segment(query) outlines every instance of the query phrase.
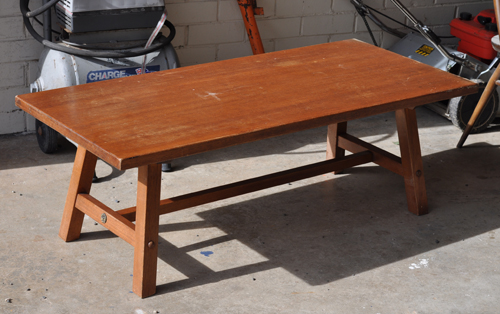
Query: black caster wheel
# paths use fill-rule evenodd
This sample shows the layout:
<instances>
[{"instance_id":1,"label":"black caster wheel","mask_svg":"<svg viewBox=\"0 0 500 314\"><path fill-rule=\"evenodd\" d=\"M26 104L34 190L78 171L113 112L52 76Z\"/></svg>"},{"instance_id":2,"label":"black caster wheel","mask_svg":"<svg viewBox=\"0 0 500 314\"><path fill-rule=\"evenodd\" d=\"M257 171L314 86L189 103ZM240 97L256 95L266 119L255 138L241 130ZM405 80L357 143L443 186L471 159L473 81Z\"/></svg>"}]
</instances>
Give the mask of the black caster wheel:
<instances>
[{"instance_id":1,"label":"black caster wheel","mask_svg":"<svg viewBox=\"0 0 500 314\"><path fill-rule=\"evenodd\" d=\"M37 141L40 148L45 154L50 154L56 151L58 147L58 133L54 130L45 124L38 120L36 120L35 125Z\"/></svg>"},{"instance_id":2,"label":"black caster wheel","mask_svg":"<svg viewBox=\"0 0 500 314\"><path fill-rule=\"evenodd\" d=\"M172 172L173 170L171 163L163 163L162 166L162 172Z\"/></svg>"}]
</instances>

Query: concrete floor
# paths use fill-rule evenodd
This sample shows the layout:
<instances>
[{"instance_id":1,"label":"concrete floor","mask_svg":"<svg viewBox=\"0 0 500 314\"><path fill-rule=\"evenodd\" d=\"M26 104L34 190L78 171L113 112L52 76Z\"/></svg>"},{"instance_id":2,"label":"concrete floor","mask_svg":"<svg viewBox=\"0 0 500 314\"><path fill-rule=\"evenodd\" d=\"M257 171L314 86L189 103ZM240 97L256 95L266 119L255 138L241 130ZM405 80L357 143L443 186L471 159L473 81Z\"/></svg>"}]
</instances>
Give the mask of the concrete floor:
<instances>
[{"instance_id":1,"label":"concrete floor","mask_svg":"<svg viewBox=\"0 0 500 314\"><path fill-rule=\"evenodd\" d=\"M57 235L76 148L62 138L59 152L47 156L38 149L35 135L0 136L0 313L381 313L499 313L500 303L500 142L498 126L478 135L471 135L462 150L454 147L462 133L448 121L424 108L418 108L418 117L430 211L428 215L418 217L408 213L402 178L384 169L371 164L351 169L338 176L330 174L163 216L161 220L158 268L158 294L143 300L131 292L132 280L133 248L89 219L85 220L81 240L66 244ZM325 127L174 161L175 172L163 174L162 197L168 197L322 160L325 155ZM119 209L135 205L136 171L119 172L99 160L97 171L102 180L93 186L92 194L112 208ZM350 132L395 153L399 150L393 113L350 122Z\"/></svg>"}]
</instances>

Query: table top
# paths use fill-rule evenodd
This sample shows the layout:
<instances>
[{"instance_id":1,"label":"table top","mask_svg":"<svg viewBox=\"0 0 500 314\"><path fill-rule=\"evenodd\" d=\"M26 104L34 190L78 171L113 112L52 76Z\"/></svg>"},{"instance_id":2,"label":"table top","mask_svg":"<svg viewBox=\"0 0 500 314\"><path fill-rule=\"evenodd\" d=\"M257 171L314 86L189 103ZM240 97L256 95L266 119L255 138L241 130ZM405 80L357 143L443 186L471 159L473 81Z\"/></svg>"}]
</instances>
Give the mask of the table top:
<instances>
[{"instance_id":1,"label":"table top","mask_svg":"<svg viewBox=\"0 0 500 314\"><path fill-rule=\"evenodd\" d=\"M307 129L346 121L405 108L409 108L476 92L478 87L470 81L390 52L356 40L341 41L193 66L17 96L16 105L68 138L74 141L119 170L171 160L185 156Z\"/></svg>"}]
</instances>

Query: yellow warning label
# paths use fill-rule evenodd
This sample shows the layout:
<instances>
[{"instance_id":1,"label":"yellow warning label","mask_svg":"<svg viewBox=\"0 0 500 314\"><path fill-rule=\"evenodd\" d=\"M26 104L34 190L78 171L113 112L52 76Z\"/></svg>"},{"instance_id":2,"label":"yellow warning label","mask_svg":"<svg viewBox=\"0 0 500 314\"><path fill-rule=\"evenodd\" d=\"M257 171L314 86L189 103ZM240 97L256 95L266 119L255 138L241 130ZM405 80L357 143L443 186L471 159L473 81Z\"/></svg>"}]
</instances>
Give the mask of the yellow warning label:
<instances>
[{"instance_id":1,"label":"yellow warning label","mask_svg":"<svg viewBox=\"0 0 500 314\"><path fill-rule=\"evenodd\" d=\"M416 50L416 54L417 53L423 56L427 56L431 53L433 52L434 48L431 47L427 45L423 45L418 49Z\"/></svg>"}]
</instances>

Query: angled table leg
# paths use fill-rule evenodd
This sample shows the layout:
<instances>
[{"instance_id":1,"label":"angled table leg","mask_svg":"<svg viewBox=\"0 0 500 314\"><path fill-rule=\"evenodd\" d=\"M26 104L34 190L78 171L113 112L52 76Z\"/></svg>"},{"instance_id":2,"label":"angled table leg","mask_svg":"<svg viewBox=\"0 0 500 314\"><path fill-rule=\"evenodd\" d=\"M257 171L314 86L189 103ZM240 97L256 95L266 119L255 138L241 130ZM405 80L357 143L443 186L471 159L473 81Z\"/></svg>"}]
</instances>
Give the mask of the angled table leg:
<instances>
[{"instance_id":1,"label":"angled table leg","mask_svg":"<svg viewBox=\"0 0 500 314\"><path fill-rule=\"evenodd\" d=\"M157 263L158 243L159 221L160 191L161 193L161 164L154 164L139 167L138 176L136 219L134 255L133 292L142 298L155 294L156 290Z\"/></svg>"},{"instance_id":2,"label":"angled table leg","mask_svg":"<svg viewBox=\"0 0 500 314\"><path fill-rule=\"evenodd\" d=\"M345 156L345 149L340 148L338 144L339 144L339 136L346 134L347 128L347 122L341 122L343 123L333 124L328 126L327 141L327 154L326 159L333 159L343 157ZM335 174L341 173L343 171L334 171Z\"/></svg>"},{"instance_id":3,"label":"angled table leg","mask_svg":"<svg viewBox=\"0 0 500 314\"><path fill-rule=\"evenodd\" d=\"M84 217L84 213L75 208L76 199L78 194L81 193L89 194L97 160L97 157L80 146L78 146L69 187L60 228L59 235L66 242L75 240L80 237Z\"/></svg>"},{"instance_id":4,"label":"angled table leg","mask_svg":"<svg viewBox=\"0 0 500 314\"><path fill-rule=\"evenodd\" d=\"M396 111L396 117L399 141L401 153L401 160L403 168L403 173L409 211L417 215L422 215L428 213L428 206L423 169L417 123L416 114L414 109L402 109Z\"/></svg>"}]
</instances>

